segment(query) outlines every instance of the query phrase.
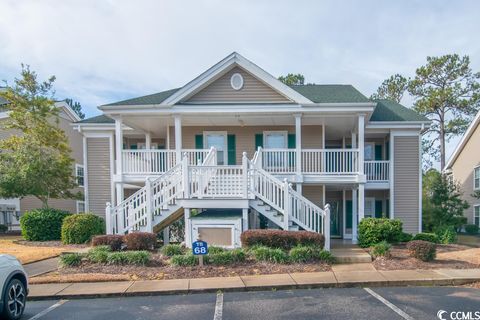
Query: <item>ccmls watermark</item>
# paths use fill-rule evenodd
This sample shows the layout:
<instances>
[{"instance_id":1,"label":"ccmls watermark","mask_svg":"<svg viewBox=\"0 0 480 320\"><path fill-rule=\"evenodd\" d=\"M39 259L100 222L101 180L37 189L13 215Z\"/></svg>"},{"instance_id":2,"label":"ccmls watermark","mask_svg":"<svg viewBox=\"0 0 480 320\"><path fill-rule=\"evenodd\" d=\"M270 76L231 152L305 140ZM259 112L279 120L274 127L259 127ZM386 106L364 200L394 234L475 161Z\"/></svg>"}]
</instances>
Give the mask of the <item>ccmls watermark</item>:
<instances>
[{"instance_id":1,"label":"ccmls watermark","mask_svg":"<svg viewBox=\"0 0 480 320\"><path fill-rule=\"evenodd\" d=\"M480 311L451 311L439 310L437 313L437 318L441 320L480 320Z\"/></svg>"}]
</instances>

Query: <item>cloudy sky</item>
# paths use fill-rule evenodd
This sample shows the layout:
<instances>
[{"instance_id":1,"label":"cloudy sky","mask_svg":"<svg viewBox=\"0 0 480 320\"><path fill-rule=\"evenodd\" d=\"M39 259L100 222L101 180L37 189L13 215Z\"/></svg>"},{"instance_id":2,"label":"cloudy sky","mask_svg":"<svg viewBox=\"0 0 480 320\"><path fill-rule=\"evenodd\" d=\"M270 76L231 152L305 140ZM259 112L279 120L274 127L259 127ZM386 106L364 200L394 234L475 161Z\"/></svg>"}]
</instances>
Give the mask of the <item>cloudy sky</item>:
<instances>
[{"instance_id":1,"label":"cloudy sky","mask_svg":"<svg viewBox=\"0 0 480 320\"><path fill-rule=\"evenodd\" d=\"M456 53L470 55L474 71L480 71L480 1L357 1L304 1L300 0L282 1L253 1L201 0L190 1L108 0L48 0L36 1L0 0L0 80L11 81L19 72L21 63L29 64L43 78L55 74L57 98L69 97L81 102L88 117L99 114L98 105L181 86L233 51L237 51L275 76L292 72L304 74L307 81L321 84L334 83L351 83L368 97L383 80L392 74L399 73L410 76L418 66L424 64L426 56Z\"/></svg>"}]
</instances>

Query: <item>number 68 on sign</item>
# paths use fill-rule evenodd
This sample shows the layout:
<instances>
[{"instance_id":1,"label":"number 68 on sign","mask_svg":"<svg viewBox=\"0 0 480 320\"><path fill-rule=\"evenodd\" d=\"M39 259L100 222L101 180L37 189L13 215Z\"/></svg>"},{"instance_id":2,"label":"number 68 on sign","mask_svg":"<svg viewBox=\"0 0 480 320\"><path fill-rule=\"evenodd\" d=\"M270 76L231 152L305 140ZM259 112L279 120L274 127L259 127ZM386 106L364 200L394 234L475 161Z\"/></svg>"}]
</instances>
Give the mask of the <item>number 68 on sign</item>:
<instances>
[{"instance_id":1,"label":"number 68 on sign","mask_svg":"<svg viewBox=\"0 0 480 320\"><path fill-rule=\"evenodd\" d=\"M192 243L192 251L193 255L204 255L208 254L208 246L206 242L202 241L196 241Z\"/></svg>"}]
</instances>

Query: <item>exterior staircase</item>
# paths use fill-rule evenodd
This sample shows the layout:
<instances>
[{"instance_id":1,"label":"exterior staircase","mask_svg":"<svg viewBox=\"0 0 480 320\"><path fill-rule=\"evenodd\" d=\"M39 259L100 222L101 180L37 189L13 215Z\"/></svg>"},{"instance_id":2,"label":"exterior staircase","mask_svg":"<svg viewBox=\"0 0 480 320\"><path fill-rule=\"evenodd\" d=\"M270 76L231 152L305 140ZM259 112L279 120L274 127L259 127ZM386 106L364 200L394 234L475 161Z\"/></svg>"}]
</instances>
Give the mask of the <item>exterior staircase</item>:
<instances>
[{"instance_id":1,"label":"exterior staircase","mask_svg":"<svg viewBox=\"0 0 480 320\"><path fill-rule=\"evenodd\" d=\"M144 187L114 207L107 204L106 212L107 222L107 232L113 234L124 234L137 231L158 231L172 223L183 215L182 201L192 199L209 199L223 201L227 199L247 199L250 207L267 218L280 228L286 230L297 230L301 229L325 234L325 247L328 251L330 247L330 232L329 209L328 205L323 209L313 203L294 190L286 180L282 181L261 168L261 161L258 161L258 151L252 160L247 159L246 153L243 154L242 165L236 166L218 166L216 158L216 150L212 148L201 164L190 165L186 154L182 161L160 176L154 179L148 178Z\"/></svg>"}]
</instances>

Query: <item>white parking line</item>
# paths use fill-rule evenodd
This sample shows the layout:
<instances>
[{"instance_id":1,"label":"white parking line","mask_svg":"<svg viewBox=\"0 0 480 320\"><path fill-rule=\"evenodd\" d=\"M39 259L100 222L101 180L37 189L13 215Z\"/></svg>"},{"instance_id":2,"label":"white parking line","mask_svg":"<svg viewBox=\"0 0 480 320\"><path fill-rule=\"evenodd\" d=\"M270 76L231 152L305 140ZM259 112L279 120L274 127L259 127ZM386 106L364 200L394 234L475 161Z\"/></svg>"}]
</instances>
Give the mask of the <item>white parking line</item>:
<instances>
[{"instance_id":1,"label":"white parking line","mask_svg":"<svg viewBox=\"0 0 480 320\"><path fill-rule=\"evenodd\" d=\"M35 315L29 319L27 320L35 320L40 318L48 313L53 310L57 308L67 302L69 300L61 300L46 309Z\"/></svg>"},{"instance_id":2,"label":"white parking line","mask_svg":"<svg viewBox=\"0 0 480 320\"><path fill-rule=\"evenodd\" d=\"M220 320L222 319L223 309L223 293L219 292L220 293L217 293L216 303L215 307L215 311L213 320Z\"/></svg>"},{"instance_id":3,"label":"white parking line","mask_svg":"<svg viewBox=\"0 0 480 320\"><path fill-rule=\"evenodd\" d=\"M380 301L399 315L403 318L407 320L415 320L412 317L390 302L369 288L364 288L365 292L366 291L371 295Z\"/></svg>"}]
</instances>

